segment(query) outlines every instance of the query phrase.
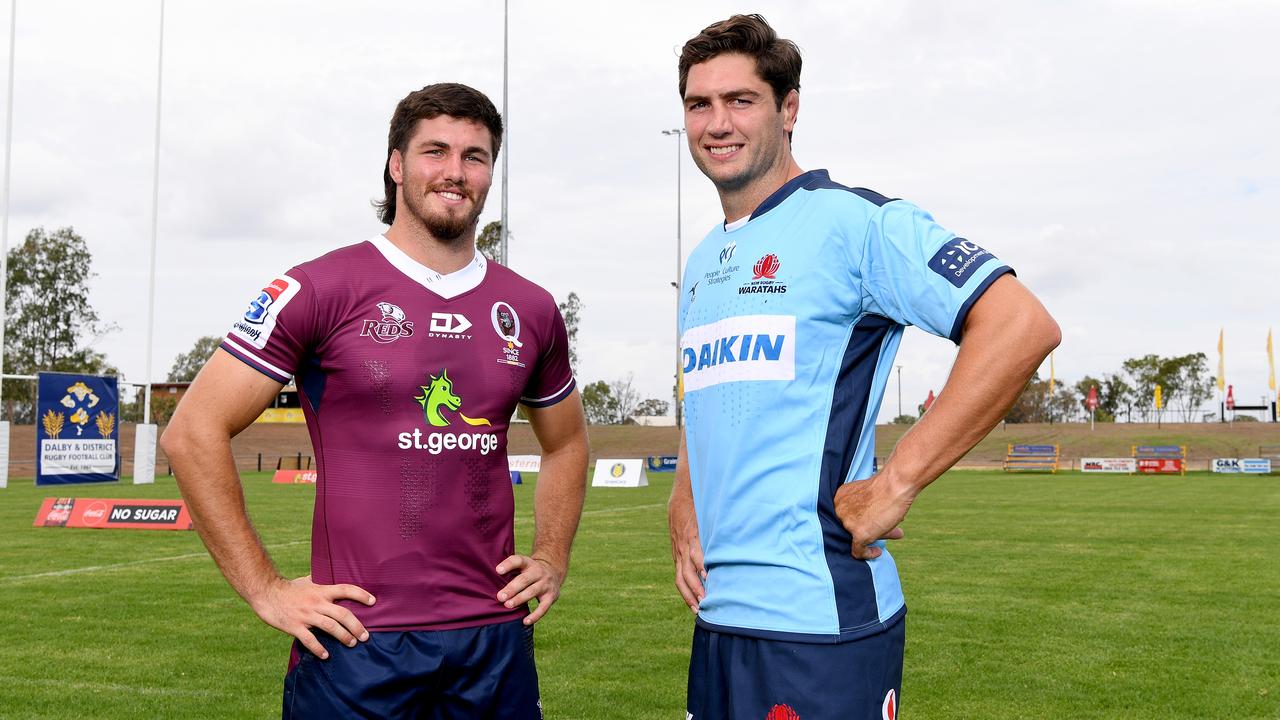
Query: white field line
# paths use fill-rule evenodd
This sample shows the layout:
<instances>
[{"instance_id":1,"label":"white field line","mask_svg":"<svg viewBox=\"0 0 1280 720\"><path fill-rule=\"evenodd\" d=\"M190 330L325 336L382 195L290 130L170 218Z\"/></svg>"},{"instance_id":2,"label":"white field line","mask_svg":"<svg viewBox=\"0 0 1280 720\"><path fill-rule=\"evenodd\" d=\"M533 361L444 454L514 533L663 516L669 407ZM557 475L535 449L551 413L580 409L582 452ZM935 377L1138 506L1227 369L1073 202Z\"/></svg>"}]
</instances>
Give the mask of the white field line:
<instances>
[{"instance_id":1,"label":"white field line","mask_svg":"<svg viewBox=\"0 0 1280 720\"><path fill-rule=\"evenodd\" d=\"M39 579L60 577L120 569L140 565L208 557L208 552L199 552L179 555L144 559L120 563L90 566L22 575L0 577L0 583L13 583ZM664 502L624 507L583 511L582 516L591 516L615 514L639 510L654 509L664 507ZM300 540L266 546L269 549L273 549L309 543L309 540Z\"/></svg>"},{"instance_id":2,"label":"white field line","mask_svg":"<svg viewBox=\"0 0 1280 720\"><path fill-rule=\"evenodd\" d=\"M148 564L208 557L208 552L202 552L137 560L128 562L90 566L23 575L0 577L0 583L20 582L30 580L59 577L119 569L123 568ZM268 545L268 549L280 548L308 543L309 539Z\"/></svg>"},{"instance_id":3,"label":"white field line","mask_svg":"<svg viewBox=\"0 0 1280 720\"><path fill-rule=\"evenodd\" d=\"M140 695L151 695L220 698L230 695L231 691L226 692L204 689L166 688L108 683L72 681L60 678L27 678L0 674L0 684L9 687L26 685L45 686L95 692L130 693Z\"/></svg>"}]
</instances>

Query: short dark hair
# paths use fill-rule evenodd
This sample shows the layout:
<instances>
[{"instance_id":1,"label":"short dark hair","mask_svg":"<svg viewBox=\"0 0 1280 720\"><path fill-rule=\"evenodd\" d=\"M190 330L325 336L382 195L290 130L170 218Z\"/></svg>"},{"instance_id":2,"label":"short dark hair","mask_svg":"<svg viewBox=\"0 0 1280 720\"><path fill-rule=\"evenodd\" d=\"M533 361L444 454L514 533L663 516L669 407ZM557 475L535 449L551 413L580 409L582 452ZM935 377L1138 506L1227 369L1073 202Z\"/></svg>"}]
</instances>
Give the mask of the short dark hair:
<instances>
[{"instance_id":1,"label":"short dark hair","mask_svg":"<svg viewBox=\"0 0 1280 720\"><path fill-rule=\"evenodd\" d=\"M374 203L382 222L391 225L395 220L397 186L390 173L389 164L393 151L398 150L403 154L407 152L407 145L418 121L443 116L476 121L486 126L491 135L493 159L497 158L501 145L503 133L502 117L486 95L468 86L456 83L437 83L410 93L399 102L391 118L386 162L384 166L384 200Z\"/></svg>"},{"instance_id":2,"label":"short dark hair","mask_svg":"<svg viewBox=\"0 0 1280 720\"><path fill-rule=\"evenodd\" d=\"M690 68L722 54L739 53L752 57L755 61L758 75L773 89L777 109L781 110L783 99L792 90L799 90L802 61L798 47L794 42L780 37L760 14L743 15L738 14L709 26L683 45L679 61L679 94L684 97Z\"/></svg>"}]
</instances>

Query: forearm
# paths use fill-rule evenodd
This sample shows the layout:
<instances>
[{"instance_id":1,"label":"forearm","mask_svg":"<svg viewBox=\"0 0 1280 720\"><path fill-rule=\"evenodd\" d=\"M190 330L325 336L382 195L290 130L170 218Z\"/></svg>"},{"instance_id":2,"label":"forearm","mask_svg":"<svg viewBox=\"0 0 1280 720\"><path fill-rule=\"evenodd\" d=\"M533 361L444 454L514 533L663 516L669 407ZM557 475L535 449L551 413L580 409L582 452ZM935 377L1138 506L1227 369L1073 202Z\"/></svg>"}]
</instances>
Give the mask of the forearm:
<instances>
[{"instance_id":1,"label":"forearm","mask_svg":"<svg viewBox=\"0 0 1280 720\"><path fill-rule=\"evenodd\" d=\"M668 505L669 524L672 532L684 535L688 533L697 534L696 519L696 511L692 493L691 478L683 436L682 438L675 471L672 491Z\"/></svg>"},{"instance_id":2,"label":"forearm","mask_svg":"<svg viewBox=\"0 0 1280 720\"><path fill-rule=\"evenodd\" d=\"M883 475L914 495L951 467L993 429L1007 413L1033 374L1060 339L1057 325L1036 301L1017 312L997 318L988 317L967 327L957 358L947 382L931 409L902 438L885 464Z\"/></svg>"},{"instance_id":3,"label":"forearm","mask_svg":"<svg viewBox=\"0 0 1280 720\"><path fill-rule=\"evenodd\" d=\"M236 469L229 436L216 430L201 430L177 422L165 432L164 448L175 473L175 477L197 532L228 583L252 606L256 606L268 584L280 577L249 519L238 473Z\"/></svg>"},{"instance_id":4,"label":"forearm","mask_svg":"<svg viewBox=\"0 0 1280 720\"><path fill-rule=\"evenodd\" d=\"M572 442L556 450L544 453L535 494L535 533L530 556L553 565L562 578L567 572L572 544L580 519L585 498L588 452L585 437L580 441Z\"/></svg>"}]
</instances>

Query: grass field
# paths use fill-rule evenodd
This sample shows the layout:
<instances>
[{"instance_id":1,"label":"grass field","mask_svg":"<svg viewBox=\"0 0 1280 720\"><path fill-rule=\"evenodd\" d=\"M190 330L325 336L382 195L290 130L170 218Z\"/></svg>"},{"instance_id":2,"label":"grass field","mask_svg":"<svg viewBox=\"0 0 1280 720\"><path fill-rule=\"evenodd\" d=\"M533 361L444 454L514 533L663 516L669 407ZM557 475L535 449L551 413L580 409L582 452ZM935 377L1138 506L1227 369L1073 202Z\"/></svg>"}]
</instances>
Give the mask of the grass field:
<instances>
[{"instance_id":1,"label":"grass field","mask_svg":"<svg viewBox=\"0 0 1280 720\"><path fill-rule=\"evenodd\" d=\"M903 707L907 718L1280 718L1280 478L1198 475L1181 478L1023 475L962 471L945 476L919 499L905 527L909 537L894 546L910 605ZM41 497L59 494L106 497L177 497L171 478L152 486L113 485L54 490L15 480L0 496L0 718L277 717L289 640L259 622L224 583L193 533L31 528ZM563 599L538 627L537 650L547 718L681 718L691 619L672 588L664 504L671 476L655 475L648 489L591 489ZM312 486L274 485L265 474L245 478L254 520L284 573L306 573ZM517 486L518 543L530 541L532 484Z\"/></svg>"}]
</instances>

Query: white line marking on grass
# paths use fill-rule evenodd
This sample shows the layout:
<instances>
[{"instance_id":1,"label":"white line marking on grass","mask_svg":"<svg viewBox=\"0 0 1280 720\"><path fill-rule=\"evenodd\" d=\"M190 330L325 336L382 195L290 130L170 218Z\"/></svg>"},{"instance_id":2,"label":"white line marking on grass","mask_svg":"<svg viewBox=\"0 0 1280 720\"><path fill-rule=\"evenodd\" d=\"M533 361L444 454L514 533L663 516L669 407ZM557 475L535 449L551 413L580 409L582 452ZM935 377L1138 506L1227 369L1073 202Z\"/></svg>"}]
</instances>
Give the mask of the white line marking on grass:
<instances>
[{"instance_id":1,"label":"white line marking on grass","mask_svg":"<svg viewBox=\"0 0 1280 720\"><path fill-rule=\"evenodd\" d=\"M183 560L204 557L208 557L208 552L199 552L180 555L155 558L150 558L114 564L90 566L23 575L0 577L0 583L15 582L38 579L59 577L112 570L153 563ZM309 543L309 539L268 545L268 549L279 548Z\"/></svg>"},{"instance_id":2,"label":"white line marking on grass","mask_svg":"<svg viewBox=\"0 0 1280 720\"><path fill-rule=\"evenodd\" d=\"M653 509L667 506L666 503L655 503L651 504L639 505L620 508L613 508L583 511L582 516L613 514L644 509Z\"/></svg>"},{"instance_id":3,"label":"white line marking on grass","mask_svg":"<svg viewBox=\"0 0 1280 720\"><path fill-rule=\"evenodd\" d=\"M153 695L221 698L228 696L232 693L205 689L164 688L108 683L70 681L58 678L28 678L0 675L0 683L7 687L27 685L45 686L90 691L103 691L117 693L126 692L141 695Z\"/></svg>"}]
</instances>

